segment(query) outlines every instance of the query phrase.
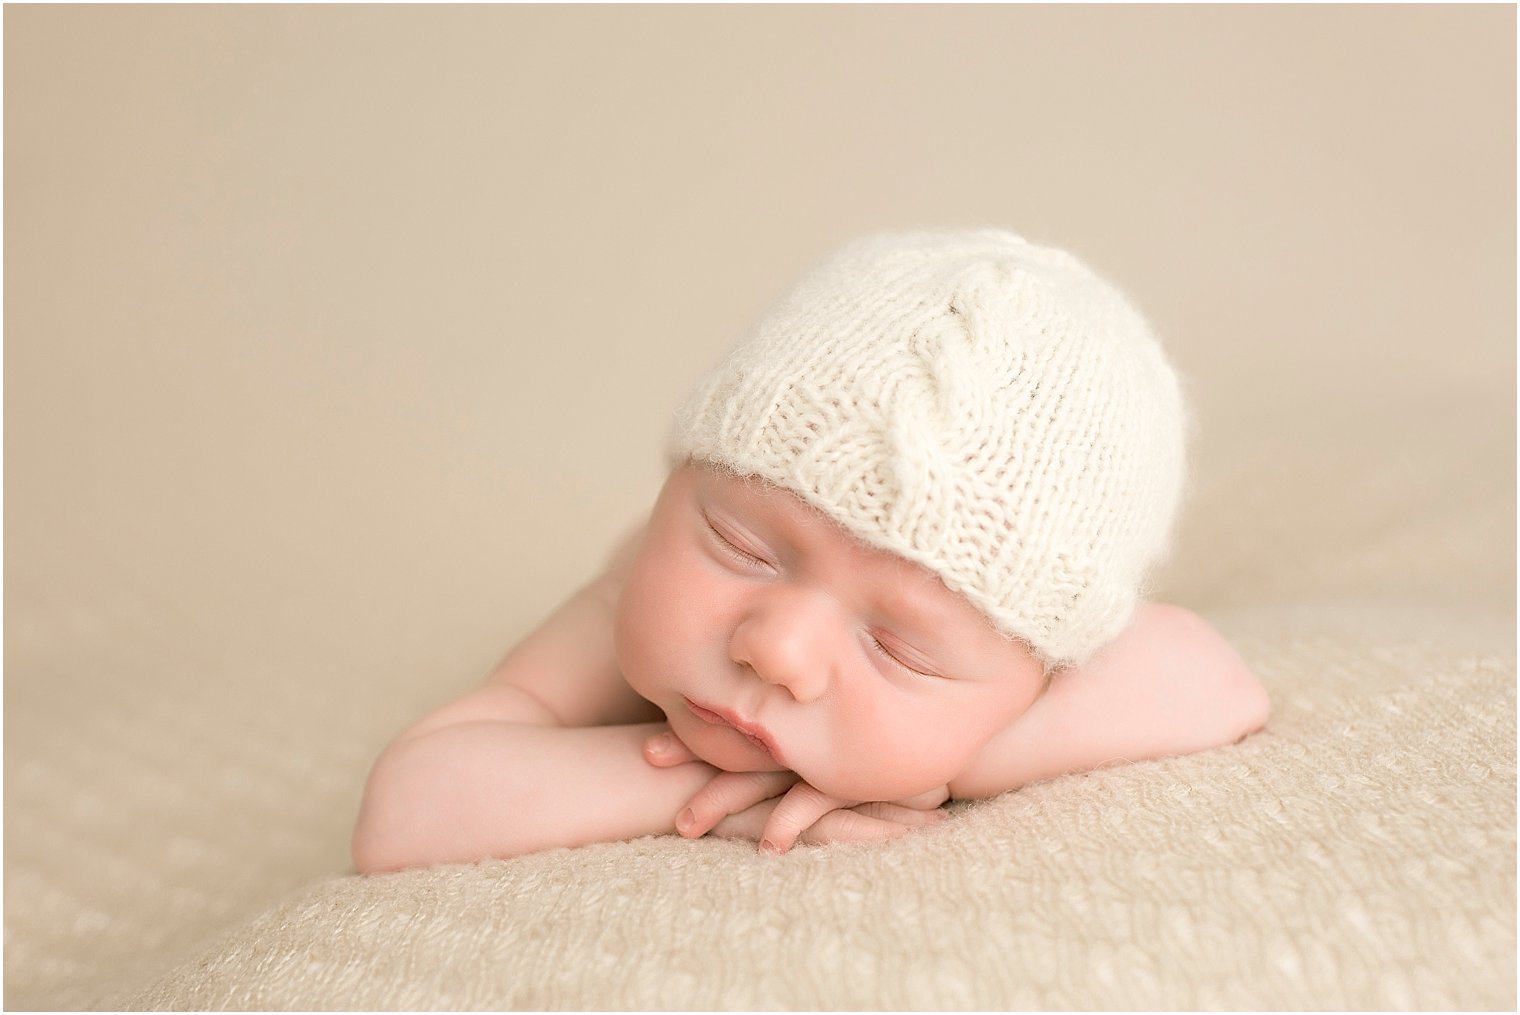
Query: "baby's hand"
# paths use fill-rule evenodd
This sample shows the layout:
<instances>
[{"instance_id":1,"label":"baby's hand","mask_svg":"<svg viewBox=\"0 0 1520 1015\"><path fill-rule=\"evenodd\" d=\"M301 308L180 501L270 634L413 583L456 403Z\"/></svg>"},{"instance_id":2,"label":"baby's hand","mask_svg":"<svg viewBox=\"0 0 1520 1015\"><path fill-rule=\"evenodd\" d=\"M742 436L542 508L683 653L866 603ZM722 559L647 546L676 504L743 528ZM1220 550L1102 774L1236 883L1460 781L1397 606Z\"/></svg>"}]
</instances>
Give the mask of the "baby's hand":
<instances>
[{"instance_id":1,"label":"baby's hand","mask_svg":"<svg viewBox=\"0 0 1520 1015\"><path fill-rule=\"evenodd\" d=\"M897 838L915 828L937 824L948 815L939 807L948 797L948 789L942 788L899 802L865 802L842 799L823 793L792 772L721 772L693 797L676 821L677 831L691 839L710 833L720 837L759 840L761 850L781 854L798 841L811 843L880 841ZM667 767L699 759L671 732L649 737L644 746L645 759L657 767Z\"/></svg>"}]
</instances>

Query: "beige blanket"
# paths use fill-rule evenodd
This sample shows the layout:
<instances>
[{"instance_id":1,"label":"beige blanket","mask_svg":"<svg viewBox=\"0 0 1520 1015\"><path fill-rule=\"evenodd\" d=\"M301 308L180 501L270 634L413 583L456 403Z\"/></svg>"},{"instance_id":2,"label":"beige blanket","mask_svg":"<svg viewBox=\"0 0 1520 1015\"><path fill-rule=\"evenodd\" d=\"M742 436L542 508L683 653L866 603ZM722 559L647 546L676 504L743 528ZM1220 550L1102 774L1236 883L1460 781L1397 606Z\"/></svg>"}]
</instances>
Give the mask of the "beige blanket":
<instances>
[{"instance_id":1,"label":"beige blanket","mask_svg":"<svg viewBox=\"0 0 1520 1015\"><path fill-rule=\"evenodd\" d=\"M5 1005L9 1008L405 1009L1515 1008L1516 971L1513 9L718 9L21 7L6 9ZM1188 378L1201 429L1188 511L1157 596L1193 606L1231 637L1271 691L1267 730L1225 750L1056 779L956 810L944 825L885 846L808 848L770 859L741 844L659 838L369 879L352 876L346 842L369 761L403 723L464 689L591 569L653 491L665 414L695 373L807 259L866 227L974 218L1074 247L1138 295Z\"/></svg>"},{"instance_id":2,"label":"beige blanket","mask_svg":"<svg viewBox=\"0 0 1520 1015\"><path fill-rule=\"evenodd\" d=\"M1473 651L1440 616L1402 617L1408 635L1378 629L1350 608L1305 616L1262 610L1217 617L1271 687L1276 712L1267 732L1209 754L1053 780L992 801L958 806L954 821L887 846L802 849L773 861L740 844L661 838L369 879L339 875L347 809L363 759L353 727L290 729L281 703L221 699L228 715L182 706L31 730L8 768L7 996L10 1006L293 1009L1302 1008L1505 1008L1514 1004L1514 670L1512 653Z\"/></svg>"}]
</instances>

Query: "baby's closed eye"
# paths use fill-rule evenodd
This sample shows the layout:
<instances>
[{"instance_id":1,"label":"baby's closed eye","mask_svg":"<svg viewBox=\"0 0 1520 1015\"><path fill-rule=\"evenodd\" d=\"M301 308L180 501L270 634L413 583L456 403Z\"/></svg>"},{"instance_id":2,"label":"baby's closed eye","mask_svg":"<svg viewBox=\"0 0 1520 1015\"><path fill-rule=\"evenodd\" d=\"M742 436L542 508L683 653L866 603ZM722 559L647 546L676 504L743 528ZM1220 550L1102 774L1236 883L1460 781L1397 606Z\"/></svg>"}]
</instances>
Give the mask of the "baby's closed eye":
<instances>
[{"instance_id":1,"label":"baby's closed eye","mask_svg":"<svg viewBox=\"0 0 1520 1015\"><path fill-rule=\"evenodd\" d=\"M887 658L894 665L920 676L935 678L940 678L941 674L930 664L889 634L883 633L868 633L867 638L876 651Z\"/></svg>"},{"instance_id":2,"label":"baby's closed eye","mask_svg":"<svg viewBox=\"0 0 1520 1015\"><path fill-rule=\"evenodd\" d=\"M749 551L739 544L740 537L727 535L709 518L704 518L714 542L720 551L741 563L751 567L769 567L768 562L762 557Z\"/></svg>"}]
</instances>

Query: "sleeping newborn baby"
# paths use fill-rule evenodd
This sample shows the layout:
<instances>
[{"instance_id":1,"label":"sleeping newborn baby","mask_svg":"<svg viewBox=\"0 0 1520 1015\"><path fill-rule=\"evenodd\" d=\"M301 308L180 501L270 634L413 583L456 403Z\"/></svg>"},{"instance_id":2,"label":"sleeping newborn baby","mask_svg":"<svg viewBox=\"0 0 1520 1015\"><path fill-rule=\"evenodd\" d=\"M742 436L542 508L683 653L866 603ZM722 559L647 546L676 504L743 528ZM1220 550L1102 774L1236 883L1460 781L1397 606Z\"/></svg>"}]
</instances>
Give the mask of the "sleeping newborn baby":
<instances>
[{"instance_id":1,"label":"sleeping newborn baby","mask_svg":"<svg viewBox=\"0 0 1520 1015\"><path fill-rule=\"evenodd\" d=\"M667 833L745 838L779 854L799 843L885 840L943 819L946 800L989 797L1050 776L1224 746L1263 726L1267 695L1231 646L1201 618L1179 607L1140 602L1148 574L1166 552L1184 478L1186 414L1177 378L1142 318L1119 293L1069 255L994 229L871 236L848 245L801 281L698 387L678 414L668 453L671 472L650 516L597 576L508 654L482 686L420 720L385 749L372 770L352 842L356 866L366 873Z\"/></svg>"}]
</instances>

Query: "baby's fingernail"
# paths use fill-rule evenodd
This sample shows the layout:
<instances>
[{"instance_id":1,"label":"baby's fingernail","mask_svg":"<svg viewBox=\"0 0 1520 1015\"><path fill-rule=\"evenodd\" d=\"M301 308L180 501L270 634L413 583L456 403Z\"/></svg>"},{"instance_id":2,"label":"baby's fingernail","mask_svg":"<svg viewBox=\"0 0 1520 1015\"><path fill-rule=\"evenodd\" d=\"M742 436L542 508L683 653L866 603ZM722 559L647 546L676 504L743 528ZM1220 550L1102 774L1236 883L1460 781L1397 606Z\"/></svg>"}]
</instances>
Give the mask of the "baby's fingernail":
<instances>
[{"instance_id":1,"label":"baby's fingernail","mask_svg":"<svg viewBox=\"0 0 1520 1015\"><path fill-rule=\"evenodd\" d=\"M653 754L663 754L668 752L671 747L671 735L667 733L659 734L649 739L646 744L646 750Z\"/></svg>"},{"instance_id":2,"label":"baby's fingernail","mask_svg":"<svg viewBox=\"0 0 1520 1015\"><path fill-rule=\"evenodd\" d=\"M684 832L695 822L695 815L694 810L690 808L685 808L679 815L676 820L676 825L678 829Z\"/></svg>"},{"instance_id":3,"label":"baby's fingernail","mask_svg":"<svg viewBox=\"0 0 1520 1015\"><path fill-rule=\"evenodd\" d=\"M763 839L760 843L760 849L765 852L772 855L780 855L782 851L775 843L768 839Z\"/></svg>"}]
</instances>

